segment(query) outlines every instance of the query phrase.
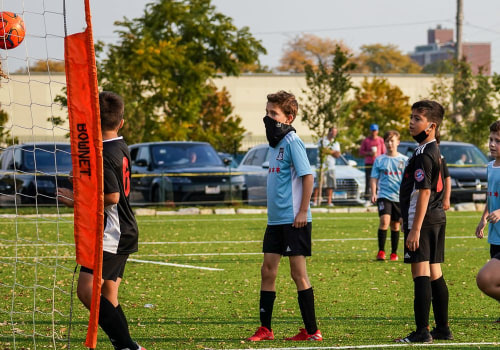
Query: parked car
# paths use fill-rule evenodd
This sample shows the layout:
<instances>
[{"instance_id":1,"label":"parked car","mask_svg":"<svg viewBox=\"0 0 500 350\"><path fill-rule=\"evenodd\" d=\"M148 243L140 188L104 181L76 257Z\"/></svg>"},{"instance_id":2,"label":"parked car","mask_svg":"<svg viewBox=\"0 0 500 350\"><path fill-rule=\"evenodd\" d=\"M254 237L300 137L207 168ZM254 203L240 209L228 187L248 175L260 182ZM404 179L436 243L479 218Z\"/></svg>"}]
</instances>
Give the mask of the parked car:
<instances>
[{"instance_id":1,"label":"parked car","mask_svg":"<svg viewBox=\"0 0 500 350\"><path fill-rule=\"evenodd\" d=\"M267 201L267 177L269 165L268 156L268 150L269 146L265 143L252 148L248 151L237 169L240 172L244 173L247 190L247 199L249 204L260 205L266 205ZM365 190L365 180L364 173L357 169L342 156L336 160L336 181L337 187L334 191L333 196L333 201L337 203L348 203L361 204L365 202L363 198ZM316 176L316 169L318 162L318 147L314 144L306 144L306 151L312 168L314 176Z\"/></svg>"},{"instance_id":2,"label":"parked car","mask_svg":"<svg viewBox=\"0 0 500 350\"><path fill-rule=\"evenodd\" d=\"M136 144L129 146L132 163L132 183L131 202L135 204L144 204L154 202L173 202L177 204L185 204L193 202L209 204L216 204L224 201L241 200L245 187L244 178L229 167L225 165L217 153L210 144L203 142L152 142Z\"/></svg>"},{"instance_id":3,"label":"parked car","mask_svg":"<svg viewBox=\"0 0 500 350\"><path fill-rule=\"evenodd\" d=\"M0 157L0 205L11 205L15 203L30 204L56 204L56 193L58 187L72 188L68 175L72 168L70 143L45 143L29 143L18 145L9 146L3 151Z\"/></svg>"},{"instance_id":4,"label":"parked car","mask_svg":"<svg viewBox=\"0 0 500 350\"><path fill-rule=\"evenodd\" d=\"M488 161L487 157L474 145L469 143L448 141L442 141L440 144L441 155L445 157L450 174L452 187L451 196L451 201L455 203L463 202L482 201L486 201L487 181L487 173L486 169ZM417 146L415 142L403 141L398 147L399 152L410 157Z\"/></svg>"}]
</instances>

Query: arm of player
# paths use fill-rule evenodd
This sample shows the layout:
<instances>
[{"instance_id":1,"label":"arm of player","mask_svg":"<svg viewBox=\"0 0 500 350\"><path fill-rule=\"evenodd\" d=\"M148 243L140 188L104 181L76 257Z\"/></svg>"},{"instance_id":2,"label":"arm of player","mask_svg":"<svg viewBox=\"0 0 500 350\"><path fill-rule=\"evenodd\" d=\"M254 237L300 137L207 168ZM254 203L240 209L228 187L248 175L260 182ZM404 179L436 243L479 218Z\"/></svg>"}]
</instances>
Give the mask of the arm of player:
<instances>
[{"instance_id":1,"label":"arm of player","mask_svg":"<svg viewBox=\"0 0 500 350\"><path fill-rule=\"evenodd\" d=\"M443 208L444 210L448 210L450 207L451 186L451 177L446 177L445 180L444 190L443 199L442 204L443 202Z\"/></svg>"},{"instance_id":2,"label":"arm of player","mask_svg":"<svg viewBox=\"0 0 500 350\"><path fill-rule=\"evenodd\" d=\"M314 181L312 174L302 176L302 195L300 208L294 220L293 227L299 228L303 227L307 225L307 214L312 193Z\"/></svg>"},{"instance_id":3,"label":"arm of player","mask_svg":"<svg viewBox=\"0 0 500 350\"><path fill-rule=\"evenodd\" d=\"M413 224L408 235L406 242L407 247L410 251L414 251L419 248L419 244L420 232L422 225L427 209L431 193L431 189L420 189L418 195L415 214Z\"/></svg>"},{"instance_id":4,"label":"arm of player","mask_svg":"<svg viewBox=\"0 0 500 350\"><path fill-rule=\"evenodd\" d=\"M106 207L110 205L117 204L119 201L120 197L120 193L119 192L115 192L113 193L105 193L104 196L104 207Z\"/></svg>"},{"instance_id":5,"label":"arm of player","mask_svg":"<svg viewBox=\"0 0 500 350\"><path fill-rule=\"evenodd\" d=\"M372 203L376 203L377 199L377 183L378 179L373 177L371 177L370 180L370 187L372 196L371 197L371 201Z\"/></svg>"},{"instance_id":6,"label":"arm of player","mask_svg":"<svg viewBox=\"0 0 500 350\"><path fill-rule=\"evenodd\" d=\"M484 211L478 224L475 231L476 237L482 239L484 236L484 229L486 225L487 221L487 217L489 216L489 212L488 207L489 206L485 205Z\"/></svg>"},{"instance_id":7,"label":"arm of player","mask_svg":"<svg viewBox=\"0 0 500 350\"><path fill-rule=\"evenodd\" d=\"M57 197L58 201L69 207L74 207L74 199L73 192L71 189L65 188L58 188L57 193Z\"/></svg>"}]
</instances>

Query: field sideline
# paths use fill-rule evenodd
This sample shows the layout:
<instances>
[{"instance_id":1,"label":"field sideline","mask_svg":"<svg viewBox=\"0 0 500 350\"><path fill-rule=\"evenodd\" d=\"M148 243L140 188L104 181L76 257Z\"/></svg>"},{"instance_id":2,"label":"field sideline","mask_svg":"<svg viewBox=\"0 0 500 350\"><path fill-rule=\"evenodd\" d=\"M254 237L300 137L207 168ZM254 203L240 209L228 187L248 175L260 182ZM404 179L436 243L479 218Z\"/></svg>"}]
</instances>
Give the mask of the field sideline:
<instances>
[{"instance_id":1,"label":"field sideline","mask_svg":"<svg viewBox=\"0 0 500 350\"><path fill-rule=\"evenodd\" d=\"M293 343L282 341L284 337L295 334L302 325L294 283L289 276L288 259L283 259L278 277L273 326L277 340L250 344L243 340L253 333L258 325L258 299L260 286L261 242L266 223L266 215L138 217L140 232L140 251L130 257L121 289L121 303L128 317L132 336L147 349L225 349L270 348L333 349L401 348L392 340L413 331L413 286L409 267L401 262L376 262L378 216L372 213L362 214L313 214L313 255L308 262L308 270L316 294L316 311L320 328L325 339L323 343ZM0 349L35 349L32 333L36 334L36 349L67 348L68 319L74 258L71 218L33 220L21 217L17 219L2 219L0 230ZM446 258L443 270L450 290L450 323L455 336L453 343L437 342L428 348L477 349L499 349L499 324L492 323L500 314L499 304L480 293L475 284L475 274L489 258L488 241L475 239L474 230L480 216L478 212L452 212L448 214ZM88 313L74 297L70 348L81 349L85 335ZM98 349L113 349L104 334L100 331Z\"/></svg>"}]
</instances>

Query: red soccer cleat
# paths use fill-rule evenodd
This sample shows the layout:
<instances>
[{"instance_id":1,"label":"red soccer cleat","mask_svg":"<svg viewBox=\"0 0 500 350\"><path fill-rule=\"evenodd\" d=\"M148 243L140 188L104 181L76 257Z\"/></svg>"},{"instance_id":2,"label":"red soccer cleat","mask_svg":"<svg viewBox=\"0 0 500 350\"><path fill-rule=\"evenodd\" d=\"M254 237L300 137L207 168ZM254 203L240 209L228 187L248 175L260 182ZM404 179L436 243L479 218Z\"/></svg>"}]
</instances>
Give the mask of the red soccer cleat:
<instances>
[{"instance_id":1,"label":"red soccer cleat","mask_svg":"<svg viewBox=\"0 0 500 350\"><path fill-rule=\"evenodd\" d=\"M390 258L391 261L395 261L399 260L399 258L397 254L395 253L391 253Z\"/></svg>"},{"instance_id":2,"label":"red soccer cleat","mask_svg":"<svg viewBox=\"0 0 500 350\"><path fill-rule=\"evenodd\" d=\"M272 330L270 330L263 326L262 326L257 329L257 330L254 335L246 339L249 341L255 341L270 340L274 340L274 334Z\"/></svg>"},{"instance_id":3,"label":"red soccer cleat","mask_svg":"<svg viewBox=\"0 0 500 350\"><path fill-rule=\"evenodd\" d=\"M284 340L299 341L322 341L323 339L321 332L318 330L313 334L308 334L306 330L307 329L300 329L299 333L293 337L287 338Z\"/></svg>"},{"instance_id":4,"label":"red soccer cleat","mask_svg":"<svg viewBox=\"0 0 500 350\"><path fill-rule=\"evenodd\" d=\"M376 259L379 260L385 260L386 256L385 252L382 250L380 250L377 255Z\"/></svg>"}]
</instances>

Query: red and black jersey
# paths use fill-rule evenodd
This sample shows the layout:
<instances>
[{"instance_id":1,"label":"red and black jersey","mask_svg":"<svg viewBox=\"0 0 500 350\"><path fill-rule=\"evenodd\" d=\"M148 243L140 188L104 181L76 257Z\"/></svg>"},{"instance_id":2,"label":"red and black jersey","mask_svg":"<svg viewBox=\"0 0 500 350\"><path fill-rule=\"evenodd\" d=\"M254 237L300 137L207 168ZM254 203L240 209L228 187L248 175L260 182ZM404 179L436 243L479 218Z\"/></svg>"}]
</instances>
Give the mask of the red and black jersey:
<instances>
[{"instance_id":1,"label":"red and black jersey","mask_svg":"<svg viewBox=\"0 0 500 350\"><path fill-rule=\"evenodd\" d=\"M129 254L138 251L138 228L129 200L131 181L131 161L129 152L126 144L122 137L111 139L103 141L104 194L119 192L120 196L119 203L105 207L104 214L104 227L103 250L110 253L117 254Z\"/></svg>"},{"instance_id":2,"label":"red and black jersey","mask_svg":"<svg viewBox=\"0 0 500 350\"><path fill-rule=\"evenodd\" d=\"M441 224L446 222L446 218L445 213L442 207L442 202L444 194L444 184L442 172L441 155L437 142L433 140L416 148L412 156L407 163L400 188L400 203L403 220L404 228L407 231L411 229L416 209L416 204L418 197L418 190L423 189L430 189L431 193L427 209L422 226Z\"/></svg>"}]
</instances>

